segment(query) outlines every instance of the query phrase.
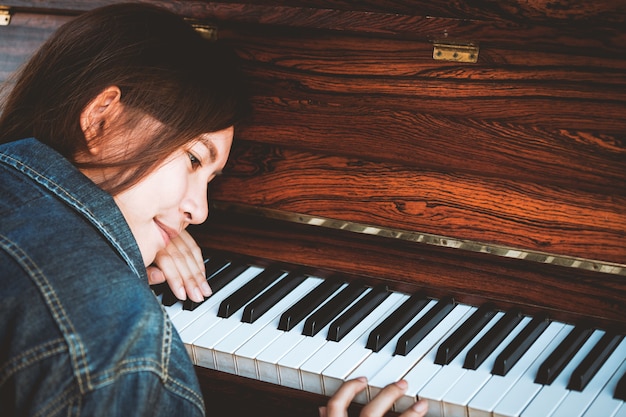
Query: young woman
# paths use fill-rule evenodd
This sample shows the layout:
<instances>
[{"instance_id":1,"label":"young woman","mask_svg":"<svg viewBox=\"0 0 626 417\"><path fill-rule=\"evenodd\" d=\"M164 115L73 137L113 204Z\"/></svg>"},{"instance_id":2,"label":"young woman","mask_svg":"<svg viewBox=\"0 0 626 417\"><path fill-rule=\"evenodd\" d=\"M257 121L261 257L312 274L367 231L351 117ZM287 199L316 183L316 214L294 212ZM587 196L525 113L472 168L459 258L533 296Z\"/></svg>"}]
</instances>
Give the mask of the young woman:
<instances>
[{"instance_id":1,"label":"young woman","mask_svg":"<svg viewBox=\"0 0 626 417\"><path fill-rule=\"evenodd\" d=\"M2 110L0 121L0 367L0 405L5 415L202 416L205 408L191 362L178 335L148 285L167 280L175 294L199 301L208 294L200 250L184 228L204 221L208 214L207 185L225 166L233 139L234 127L246 111L234 58L216 43L208 43L178 16L147 5L119 4L87 12L60 28L23 68ZM366 386L363 379L349 380L320 412L325 417L345 416L351 399ZM382 416L406 388L404 380L389 386L364 409L364 415ZM402 416L419 416L425 414L424 404L418 403Z\"/></svg>"}]
</instances>

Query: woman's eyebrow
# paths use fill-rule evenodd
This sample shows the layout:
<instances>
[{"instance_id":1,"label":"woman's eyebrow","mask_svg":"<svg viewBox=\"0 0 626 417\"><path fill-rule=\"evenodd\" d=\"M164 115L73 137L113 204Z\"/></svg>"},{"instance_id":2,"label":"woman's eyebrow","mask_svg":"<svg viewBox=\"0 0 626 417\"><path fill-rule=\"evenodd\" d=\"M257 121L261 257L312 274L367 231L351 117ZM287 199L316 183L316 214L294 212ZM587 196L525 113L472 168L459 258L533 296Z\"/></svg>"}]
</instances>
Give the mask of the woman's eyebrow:
<instances>
[{"instance_id":1,"label":"woman's eyebrow","mask_svg":"<svg viewBox=\"0 0 626 417\"><path fill-rule=\"evenodd\" d=\"M200 137L200 142L204 144L209 151L209 154L210 162L215 162L217 158L218 154L218 152L215 146L211 140L207 138L202 137L201 139Z\"/></svg>"}]
</instances>

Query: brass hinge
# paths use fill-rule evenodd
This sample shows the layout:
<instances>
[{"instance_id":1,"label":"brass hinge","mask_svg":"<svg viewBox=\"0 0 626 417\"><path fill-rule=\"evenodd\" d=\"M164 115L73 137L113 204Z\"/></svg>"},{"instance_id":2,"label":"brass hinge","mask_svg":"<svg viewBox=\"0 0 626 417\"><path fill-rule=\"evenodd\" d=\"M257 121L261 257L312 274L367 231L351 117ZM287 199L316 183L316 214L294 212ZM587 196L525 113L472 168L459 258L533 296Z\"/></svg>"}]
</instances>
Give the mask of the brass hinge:
<instances>
[{"instance_id":1,"label":"brass hinge","mask_svg":"<svg viewBox=\"0 0 626 417\"><path fill-rule=\"evenodd\" d=\"M185 19L201 36L208 40L212 41L216 41L218 38L218 27L213 25L201 22L191 19Z\"/></svg>"},{"instance_id":2,"label":"brass hinge","mask_svg":"<svg viewBox=\"0 0 626 417\"><path fill-rule=\"evenodd\" d=\"M0 6L0 26L8 26L10 23L11 17L11 13L10 8L9 8L5 6Z\"/></svg>"},{"instance_id":3,"label":"brass hinge","mask_svg":"<svg viewBox=\"0 0 626 417\"><path fill-rule=\"evenodd\" d=\"M203 25L195 24L193 26L195 30L201 34L201 36L202 36L208 40L212 41L216 41L218 38L218 31L217 27L207 25Z\"/></svg>"},{"instance_id":4,"label":"brass hinge","mask_svg":"<svg viewBox=\"0 0 626 417\"><path fill-rule=\"evenodd\" d=\"M469 63L477 63L479 50L478 45L471 43L452 43L434 42L433 57L436 60L440 60Z\"/></svg>"}]
</instances>

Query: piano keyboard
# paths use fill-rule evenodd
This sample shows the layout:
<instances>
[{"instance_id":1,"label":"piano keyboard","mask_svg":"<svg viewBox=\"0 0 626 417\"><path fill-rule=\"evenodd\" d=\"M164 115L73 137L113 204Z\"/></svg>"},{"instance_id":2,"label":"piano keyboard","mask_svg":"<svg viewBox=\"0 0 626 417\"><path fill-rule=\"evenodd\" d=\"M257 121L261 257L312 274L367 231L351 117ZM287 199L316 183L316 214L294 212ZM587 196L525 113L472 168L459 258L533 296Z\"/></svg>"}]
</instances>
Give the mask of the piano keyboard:
<instances>
[{"instance_id":1,"label":"piano keyboard","mask_svg":"<svg viewBox=\"0 0 626 417\"><path fill-rule=\"evenodd\" d=\"M329 279L213 258L207 262L207 276L214 293L202 303L177 301L165 287L159 296L195 365L332 397L343 381L360 376L368 377L368 389L356 398L357 402L366 403L386 385L402 378L409 382L409 390L394 405L394 411L402 412L418 398L429 401L429 416L545 416L626 417L626 341L622 335L522 315L519 311L500 312L485 304L479 308L455 303L452 299L433 300L419 293L413 295Z\"/></svg>"}]
</instances>

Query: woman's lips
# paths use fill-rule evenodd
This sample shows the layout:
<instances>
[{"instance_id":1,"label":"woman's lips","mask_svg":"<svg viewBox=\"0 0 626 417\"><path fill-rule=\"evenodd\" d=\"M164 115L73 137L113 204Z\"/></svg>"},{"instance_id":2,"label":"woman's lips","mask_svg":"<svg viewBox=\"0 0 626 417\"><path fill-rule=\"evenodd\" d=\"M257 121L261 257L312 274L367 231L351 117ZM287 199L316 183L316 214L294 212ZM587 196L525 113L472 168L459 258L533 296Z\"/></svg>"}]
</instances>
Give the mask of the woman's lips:
<instances>
[{"instance_id":1,"label":"woman's lips","mask_svg":"<svg viewBox=\"0 0 626 417\"><path fill-rule=\"evenodd\" d=\"M155 224L157 225L159 229L166 246L169 244L172 239L178 235L178 233L174 229L170 228L157 220L155 220Z\"/></svg>"}]
</instances>

